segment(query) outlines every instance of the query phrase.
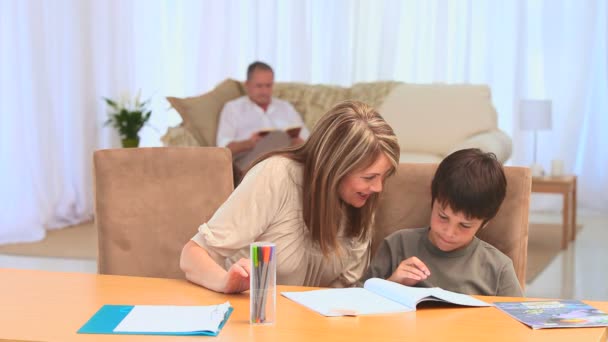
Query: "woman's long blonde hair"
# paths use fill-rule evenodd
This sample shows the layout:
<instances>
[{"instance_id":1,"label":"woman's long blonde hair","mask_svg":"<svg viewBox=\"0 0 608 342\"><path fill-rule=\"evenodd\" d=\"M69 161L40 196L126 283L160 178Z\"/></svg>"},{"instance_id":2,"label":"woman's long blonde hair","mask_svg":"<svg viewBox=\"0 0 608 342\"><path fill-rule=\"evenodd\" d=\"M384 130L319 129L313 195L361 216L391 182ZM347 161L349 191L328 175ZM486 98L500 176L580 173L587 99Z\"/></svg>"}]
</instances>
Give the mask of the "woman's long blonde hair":
<instances>
[{"instance_id":1,"label":"woman's long blonde hair","mask_svg":"<svg viewBox=\"0 0 608 342\"><path fill-rule=\"evenodd\" d=\"M272 156L279 155L289 158L303 165L303 217L306 225L311 233L313 241L318 242L325 256L338 248L338 232L343 226L345 237L367 240L373 223L373 215L377 206L378 194L372 194L362 208L355 208L344 203L341 199L338 191L340 183L348 173L370 167L382 153L387 156L392 165L389 175L393 174L398 164L400 151L397 139L392 129L375 109L360 101L344 101L334 106L319 120L304 144L268 153L254 162L252 166Z\"/></svg>"}]
</instances>

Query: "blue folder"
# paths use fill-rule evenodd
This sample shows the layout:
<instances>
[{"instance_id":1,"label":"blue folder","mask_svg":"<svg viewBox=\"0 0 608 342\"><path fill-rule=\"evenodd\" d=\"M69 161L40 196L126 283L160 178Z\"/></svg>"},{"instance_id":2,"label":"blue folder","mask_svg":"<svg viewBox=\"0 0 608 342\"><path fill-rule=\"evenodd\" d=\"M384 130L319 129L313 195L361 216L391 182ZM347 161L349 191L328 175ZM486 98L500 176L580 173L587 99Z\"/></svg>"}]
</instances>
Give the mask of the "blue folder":
<instances>
[{"instance_id":1,"label":"blue folder","mask_svg":"<svg viewBox=\"0 0 608 342\"><path fill-rule=\"evenodd\" d=\"M232 307L229 308L225 315L224 319L219 326L218 331L202 331L180 332L115 332L114 330L119 323L130 313L134 306L132 305L103 305L78 331L79 334L113 334L136 335L179 335L190 336L194 335L211 336L217 336L223 327L233 311Z\"/></svg>"}]
</instances>

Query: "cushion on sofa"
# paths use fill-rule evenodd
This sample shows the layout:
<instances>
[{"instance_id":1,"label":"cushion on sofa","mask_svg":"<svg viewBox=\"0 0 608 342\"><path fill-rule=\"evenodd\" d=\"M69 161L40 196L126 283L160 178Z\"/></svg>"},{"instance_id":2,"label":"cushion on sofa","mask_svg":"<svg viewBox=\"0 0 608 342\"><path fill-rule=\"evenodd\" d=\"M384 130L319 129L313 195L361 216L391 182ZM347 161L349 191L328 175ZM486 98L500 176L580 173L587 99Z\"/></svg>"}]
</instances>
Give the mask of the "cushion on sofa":
<instances>
[{"instance_id":1,"label":"cushion on sofa","mask_svg":"<svg viewBox=\"0 0 608 342\"><path fill-rule=\"evenodd\" d=\"M351 88L350 97L351 99L363 102L377 109L378 109L392 90L402 82L395 81L379 81L375 82L363 82L354 84ZM382 115L382 111L378 113Z\"/></svg>"},{"instance_id":2,"label":"cushion on sofa","mask_svg":"<svg viewBox=\"0 0 608 342\"><path fill-rule=\"evenodd\" d=\"M426 153L406 152L402 151L400 155L400 160L405 161L409 163L440 163L443 158L441 155L437 154Z\"/></svg>"},{"instance_id":3,"label":"cushion on sofa","mask_svg":"<svg viewBox=\"0 0 608 342\"><path fill-rule=\"evenodd\" d=\"M244 95L244 90L240 82L230 79L226 79L211 91L196 97L181 98L173 97L166 97L171 105L181 116L185 127L198 142L202 146L216 146L216 135L219 115L225 103L226 102Z\"/></svg>"},{"instance_id":4,"label":"cushion on sofa","mask_svg":"<svg viewBox=\"0 0 608 342\"><path fill-rule=\"evenodd\" d=\"M425 85L415 84L400 84L395 87L378 109L393 128L398 137L402 152L420 152L445 155L452 151L453 147L473 135L495 128L497 124L497 115L491 101L490 91L487 86L473 85L458 85L436 84Z\"/></svg>"},{"instance_id":5,"label":"cushion on sofa","mask_svg":"<svg viewBox=\"0 0 608 342\"><path fill-rule=\"evenodd\" d=\"M312 129L314 125L322 115L326 113L333 105L341 101L348 99L350 94L350 89L338 86L320 85L313 85L301 83L289 82L278 82L274 84L273 92L273 96L289 102L293 105L296 110L301 116L308 129Z\"/></svg>"}]
</instances>

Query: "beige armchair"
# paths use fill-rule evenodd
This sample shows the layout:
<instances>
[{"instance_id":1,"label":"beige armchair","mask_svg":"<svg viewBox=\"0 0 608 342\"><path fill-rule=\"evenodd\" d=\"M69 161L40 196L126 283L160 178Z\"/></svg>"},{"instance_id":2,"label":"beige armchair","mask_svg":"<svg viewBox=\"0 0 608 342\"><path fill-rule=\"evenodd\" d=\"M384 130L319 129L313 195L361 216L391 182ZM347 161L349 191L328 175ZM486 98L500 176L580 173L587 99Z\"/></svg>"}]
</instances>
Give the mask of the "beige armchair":
<instances>
[{"instance_id":1,"label":"beige armchair","mask_svg":"<svg viewBox=\"0 0 608 342\"><path fill-rule=\"evenodd\" d=\"M431 183L437 164L400 164L396 175L389 179L381 196L379 207L376 216L376 224L372 244L372 256L385 236L397 230L405 228L418 228L428 226L431 208ZM529 168L517 167L505 167L507 182L507 190L506 197L496 217L489 222L487 226L478 233L479 238L493 245L513 260L514 267L522 289L525 287L525 276L527 257L529 203L531 187L531 176Z\"/></svg>"},{"instance_id":2,"label":"beige armchair","mask_svg":"<svg viewBox=\"0 0 608 342\"><path fill-rule=\"evenodd\" d=\"M172 278L185 278L179 267L180 254L184 245L196 232L197 227L208 219L227 198L233 189L231 155L227 148L201 147L186 148L172 147L168 148L137 148L101 150L94 152L95 218L99 239L98 271L102 274L109 274Z\"/></svg>"}]
</instances>

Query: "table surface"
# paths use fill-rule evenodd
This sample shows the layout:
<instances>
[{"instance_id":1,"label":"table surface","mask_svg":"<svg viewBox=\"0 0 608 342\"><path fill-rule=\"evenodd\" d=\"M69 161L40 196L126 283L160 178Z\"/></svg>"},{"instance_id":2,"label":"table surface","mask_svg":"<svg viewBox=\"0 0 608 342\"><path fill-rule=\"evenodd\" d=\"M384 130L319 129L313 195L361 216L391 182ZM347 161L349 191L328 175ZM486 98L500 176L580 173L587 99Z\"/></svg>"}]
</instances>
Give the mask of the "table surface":
<instances>
[{"instance_id":1,"label":"table surface","mask_svg":"<svg viewBox=\"0 0 608 342\"><path fill-rule=\"evenodd\" d=\"M0 339L9 339L41 341L162 341L199 341L207 339L226 341L258 340L263 341L349 341L402 340L445 341L605 341L608 334L606 328L554 329L532 330L495 308L461 308L457 307L423 308L415 312L385 315L326 318L277 294L277 322L271 326L253 326L248 323L249 301L248 293L229 295L215 293L183 280L24 270L0 269ZM77 330L104 304L201 305L209 305L222 303L228 299L235 310L218 337L106 335L76 334ZM488 302L520 300L523 298L489 297L477 297ZM295 291L312 289L307 287L278 286L278 291ZM587 302L604 311L608 311L608 302Z\"/></svg>"}]
</instances>

